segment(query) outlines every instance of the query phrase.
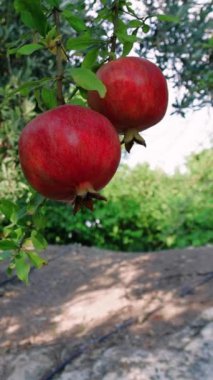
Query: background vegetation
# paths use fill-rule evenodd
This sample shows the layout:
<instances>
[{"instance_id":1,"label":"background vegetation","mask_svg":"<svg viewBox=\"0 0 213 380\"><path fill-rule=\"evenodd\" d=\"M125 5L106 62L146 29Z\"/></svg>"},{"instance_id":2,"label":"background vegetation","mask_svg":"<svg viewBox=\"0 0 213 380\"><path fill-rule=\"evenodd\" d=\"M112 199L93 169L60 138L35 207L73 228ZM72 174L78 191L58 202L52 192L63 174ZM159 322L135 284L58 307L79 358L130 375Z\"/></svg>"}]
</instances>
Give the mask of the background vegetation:
<instances>
[{"instance_id":1,"label":"background vegetation","mask_svg":"<svg viewBox=\"0 0 213 380\"><path fill-rule=\"evenodd\" d=\"M132 169L124 165L120 169L103 193L109 198L107 204L96 204L96 208L93 214L86 211L73 217L67 205L48 203L46 210L48 217L46 228L46 235L49 242L54 243L62 243L79 242L83 244L128 251L148 251L169 248L204 245L208 243L213 243L213 206L212 202L213 186L213 159L212 150L206 150L201 153L191 156L188 161L187 171L184 175L178 172L170 176L161 171L151 170L148 165L139 165Z\"/></svg>"}]
</instances>

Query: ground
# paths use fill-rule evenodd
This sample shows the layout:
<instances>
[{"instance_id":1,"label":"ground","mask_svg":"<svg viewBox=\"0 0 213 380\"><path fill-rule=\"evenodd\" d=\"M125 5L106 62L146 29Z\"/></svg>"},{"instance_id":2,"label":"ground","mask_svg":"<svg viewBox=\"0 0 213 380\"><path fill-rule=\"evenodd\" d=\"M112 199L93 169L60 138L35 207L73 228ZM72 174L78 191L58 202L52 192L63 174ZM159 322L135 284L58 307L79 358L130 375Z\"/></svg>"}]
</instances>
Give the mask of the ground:
<instances>
[{"instance_id":1,"label":"ground","mask_svg":"<svg viewBox=\"0 0 213 380\"><path fill-rule=\"evenodd\" d=\"M79 245L51 246L42 254L49 260L49 264L40 270L33 270L30 276L30 285L26 286L16 280L8 282L2 266L0 270L0 379L5 380L163 380L212 380L213 366L213 306L212 293L213 271L213 247L191 248L180 250L169 250L152 253L123 253L84 247Z\"/></svg>"}]
</instances>

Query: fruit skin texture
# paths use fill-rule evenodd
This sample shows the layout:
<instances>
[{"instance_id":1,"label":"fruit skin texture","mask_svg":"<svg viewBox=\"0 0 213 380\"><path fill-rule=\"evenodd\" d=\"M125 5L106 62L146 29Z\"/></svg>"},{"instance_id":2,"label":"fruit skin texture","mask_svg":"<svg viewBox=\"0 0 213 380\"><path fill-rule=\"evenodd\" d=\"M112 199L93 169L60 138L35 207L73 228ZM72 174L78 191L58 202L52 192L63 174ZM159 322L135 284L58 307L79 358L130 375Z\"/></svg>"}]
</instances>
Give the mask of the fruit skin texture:
<instances>
[{"instance_id":1,"label":"fruit skin texture","mask_svg":"<svg viewBox=\"0 0 213 380\"><path fill-rule=\"evenodd\" d=\"M168 93L166 80L161 71L155 64L145 59L137 57L124 57L107 63L100 68L96 73L99 79L101 79L107 88L106 96L102 99L96 91L88 91L88 103L91 108L105 115L112 123L119 132L123 133L131 129L138 131L144 130L158 123L163 117L166 111L168 102Z\"/></svg>"},{"instance_id":2,"label":"fruit skin texture","mask_svg":"<svg viewBox=\"0 0 213 380\"><path fill-rule=\"evenodd\" d=\"M120 146L119 139L116 132L110 122L103 116L92 110L80 106L68 105L63 105L39 115L28 124L22 131L19 141L19 154L21 166L25 176L32 187L44 196L51 199L63 201L72 201L77 196L85 196L88 191L97 191L104 187L110 180L113 176L119 164L121 151Z\"/></svg>"}]
</instances>

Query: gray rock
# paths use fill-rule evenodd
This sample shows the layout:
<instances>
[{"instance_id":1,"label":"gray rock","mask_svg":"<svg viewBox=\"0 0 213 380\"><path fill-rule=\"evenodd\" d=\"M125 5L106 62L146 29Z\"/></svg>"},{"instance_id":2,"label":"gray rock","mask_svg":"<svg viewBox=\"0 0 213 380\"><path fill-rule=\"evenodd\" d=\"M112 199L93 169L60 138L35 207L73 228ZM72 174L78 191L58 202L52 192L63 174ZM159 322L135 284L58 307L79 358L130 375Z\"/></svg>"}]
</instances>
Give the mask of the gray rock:
<instances>
[{"instance_id":1,"label":"gray rock","mask_svg":"<svg viewBox=\"0 0 213 380\"><path fill-rule=\"evenodd\" d=\"M27 352L23 353L11 358L10 368L8 372L9 372L7 376L4 380L39 380L43 376L46 371L54 365L53 361L48 354L41 350L34 352Z\"/></svg>"},{"instance_id":2,"label":"gray rock","mask_svg":"<svg viewBox=\"0 0 213 380\"><path fill-rule=\"evenodd\" d=\"M118 377L118 373L114 372L110 372L102 378L104 379L102 380L119 380L117 379L122 380L126 380L120 377Z\"/></svg>"},{"instance_id":3,"label":"gray rock","mask_svg":"<svg viewBox=\"0 0 213 380\"><path fill-rule=\"evenodd\" d=\"M114 347L106 347L104 344L95 349L86 352L76 360L67 365L63 372L55 376L53 380L199 380L203 379L208 380L212 380L213 368L213 333L212 308L211 308L179 332L171 335L170 343L166 348L162 348L146 350L134 345L131 346L131 340L119 340ZM40 380L47 373L56 366L61 359L61 347L53 347L37 349L30 349L19 354L13 353L6 353L0 357L0 379L7 380Z\"/></svg>"},{"instance_id":4,"label":"gray rock","mask_svg":"<svg viewBox=\"0 0 213 380\"><path fill-rule=\"evenodd\" d=\"M90 373L91 372L87 369L83 369L85 370L77 370L65 373L64 373L57 379L64 380L91 380Z\"/></svg>"},{"instance_id":5,"label":"gray rock","mask_svg":"<svg viewBox=\"0 0 213 380\"><path fill-rule=\"evenodd\" d=\"M201 332L201 335L203 338L213 342L213 322L210 323L203 328Z\"/></svg>"},{"instance_id":6,"label":"gray rock","mask_svg":"<svg viewBox=\"0 0 213 380\"><path fill-rule=\"evenodd\" d=\"M202 318L206 320L207 321L213 321L213 307L206 309L202 314Z\"/></svg>"}]
</instances>

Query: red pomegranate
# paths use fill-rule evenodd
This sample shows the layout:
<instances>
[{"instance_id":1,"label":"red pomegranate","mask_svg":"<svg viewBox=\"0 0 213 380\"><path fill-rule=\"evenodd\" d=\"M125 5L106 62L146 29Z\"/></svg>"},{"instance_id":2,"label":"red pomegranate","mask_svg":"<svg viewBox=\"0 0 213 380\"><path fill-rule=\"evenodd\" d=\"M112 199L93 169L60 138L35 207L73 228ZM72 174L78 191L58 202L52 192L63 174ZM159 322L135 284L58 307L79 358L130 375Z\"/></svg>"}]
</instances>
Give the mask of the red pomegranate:
<instances>
[{"instance_id":1,"label":"red pomegranate","mask_svg":"<svg viewBox=\"0 0 213 380\"><path fill-rule=\"evenodd\" d=\"M75 204L74 211L76 212L84 205L89 208L92 208L92 198L105 199L96 192L103 188L111 179L115 173L120 161L120 144L118 136L110 121L102 115L92 110L80 106L68 105L64 105L43 113L31 121L22 131L19 142L19 151L20 161L24 174L31 186L44 196L51 199L62 201L69 201Z\"/></svg>"},{"instance_id":2,"label":"red pomegranate","mask_svg":"<svg viewBox=\"0 0 213 380\"><path fill-rule=\"evenodd\" d=\"M144 139L140 136L138 132L146 129L158 123L163 117L166 111L168 102L168 93L166 80L161 71L157 66L148 60L137 57L124 57L104 64L97 72L97 76L101 79L107 88L107 92L105 97L101 98L97 91L88 91L88 103L90 107L106 116L112 123L118 132L124 134L124 142L129 143L130 150L134 140L140 144L145 145Z\"/></svg>"}]
</instances>

